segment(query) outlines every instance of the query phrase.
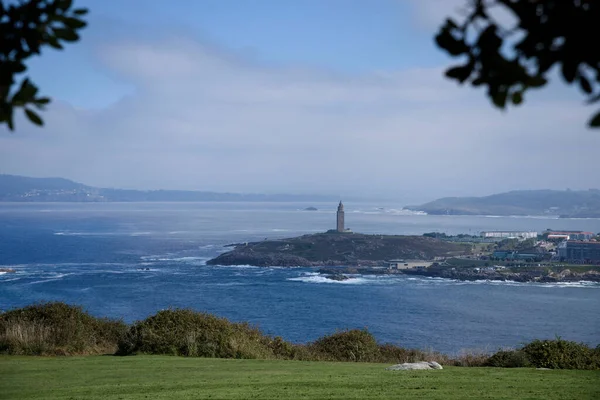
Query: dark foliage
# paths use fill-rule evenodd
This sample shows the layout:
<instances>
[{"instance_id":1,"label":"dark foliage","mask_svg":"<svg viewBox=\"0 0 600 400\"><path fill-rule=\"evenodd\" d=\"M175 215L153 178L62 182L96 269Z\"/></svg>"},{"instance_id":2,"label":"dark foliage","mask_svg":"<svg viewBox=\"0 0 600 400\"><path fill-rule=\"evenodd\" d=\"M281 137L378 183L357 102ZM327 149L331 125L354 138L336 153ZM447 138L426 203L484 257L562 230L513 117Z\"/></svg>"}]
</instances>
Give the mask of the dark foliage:
<instances>
[{"instance_id":1,"label":"dark foliage","mask_svg":"<svg viewBox=\"0 0 600 400\"><path fill-rule=\"evenodd\" d=\"M370 362L376 362L380 357L380 350L378 345L374 336L365 329L363 330L354 329L336 333L319 339L309 346L316 351L315 352L324 354L337 361Z\"/></svg>"},{"instance_id":2,"label":"dark foliage","mask_svg":"<svg viewBox=\"0 0 600 400\"><path fill-rule=\"evenodd\" d=\"M521 351L526 354L532 365L539 368L564 369L600 369L600 348L593 349L584 344L557 338L554 340L535 340L523 347Z\"/></svg>"},{"instance_id":3,"label":"dark foliage","mask_svg":"<svg viewBox=\"0 0 600 400\"><path fill-rule=\"evenodd\" d=\"M577 84L590 104L600 101L600 48L594 45L594 38L600 37L600 4L594 0L470 0L466 2L466 18L459 22L448 18L435 39L438 45L452 56L464 58L465 62L447 69L446 76L461 83L469 82L473 86L487 86L487 94L495 106L504 109L507 103L518 105L522 103L526 90L543 87L548 81L547 75L553 66L559 66L564 80L569 84ZM507 28L493 18L494 8L505 8L516 17L518 26ZM590 120L591 127L600 127L600 112Z\"/></svg>"},{"instance_id":4,"label":"dark foliage","mask_svg":"<svg viewBox=\"0 0 600 400\"><path fill-rule=\"evenodd\" d=\"M116 350L116 345L128 327L121 321L93 317L80 307L68 305L60 302L50 302L25 307L0 314L0 353L8 354L41 355L105 354L112 353Z\"/></svg>"},{"instance_id":5,"label":"dark foliage","mask_svg":"<svg viewBox=\"0 0 600 400\"><path fill-rule=\"evenodd\" d=\"M118 355L124 355L141 353L223 358L272 358L273 351L268 347L269 341L259 330L245 323L233 323L224 318L220 318L210 314L200 313L187 309L171 309L160 311L156 314L133 325L118 344Z\"/></svg>"},{"instance_id":6,"label":"dark foliage","mask_svg":"<svg viewBox=\"0 0 600 400\"><path fill-rule=\"evenodd\" d=\"M507 368L515 368L530 367L531 363L526 353L520 350L505 350L499 351L491 356L485 363L485 366Z\"/></svg>"},{"instance_id":7,"label":"dark foliage","mask_svg":"<svg viewBox=\"0 0 600 400\"><path fill-rule=\"evenodd\" d=\"M489 366L510 368L515 367L543 367L557 369L600 369L600 347L593 349L585 345L560 339L554 340L535 340L518 350L500 351L491 356L484 352L468 351L452 357L437 352L408 349L390 344L378 344L373 335L365 329L346 330L322 337L314 342L306 344L293 344L281 338L265 335L257 328L245 323L236 323L208 314L185 309L172 309L160 311L156 314L129 326L120 321L93 317L79 307L57 302L29 306L0 314L0 354L27 355L73 355L106 354L128 355L139 354L158 354L200 357L249 359L275 359L315 361L370 362L394 364L399 363L425 361L436 361L442 364L467 367Z\"/></svg>"},{"instance_id":8,"label":"dark foliage","mask_svg":"<svg viewBox=\"0 0 600 400\"><path fill-rule=\"evenodd\" d=\"M49 97L39 97L38 88L27 76L17 85L18 76L26 72L27 68L25 62L31 56L41 54L42 48L49 46L56 49L63 49L64 43L79 41L78 31L86 26L86 22L81 19L87 12L86 8L72 9L72 0L29 0L8 4L0 0L0 124L6 123L10 129L14 130L14 109L23 108L26 116L33 123L37 125L43 125L42 119L30 106L42 110L50 101ZM12 89L16 83L16 89Z\"/></svg>"}]
</instances>

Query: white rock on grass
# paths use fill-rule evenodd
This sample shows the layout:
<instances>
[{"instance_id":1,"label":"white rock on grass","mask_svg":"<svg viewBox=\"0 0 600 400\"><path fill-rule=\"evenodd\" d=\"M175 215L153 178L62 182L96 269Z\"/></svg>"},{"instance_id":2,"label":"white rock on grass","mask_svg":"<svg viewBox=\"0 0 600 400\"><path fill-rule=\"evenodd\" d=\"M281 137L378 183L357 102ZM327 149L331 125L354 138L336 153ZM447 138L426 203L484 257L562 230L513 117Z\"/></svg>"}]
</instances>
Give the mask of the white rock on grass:
<instances>
[{"instance_id":1,"label":"white rock on grass","mask_svg":"<svg viewBox=\"0 0 600 400\"><path fill-rule=\"evenodd\" d=\"M406 363L394 365L386 368L388 370L435 370L433 369L440 370L444 368L438 363L436 362L416 362L414 363Z\"/></svg>"}]
</instances>

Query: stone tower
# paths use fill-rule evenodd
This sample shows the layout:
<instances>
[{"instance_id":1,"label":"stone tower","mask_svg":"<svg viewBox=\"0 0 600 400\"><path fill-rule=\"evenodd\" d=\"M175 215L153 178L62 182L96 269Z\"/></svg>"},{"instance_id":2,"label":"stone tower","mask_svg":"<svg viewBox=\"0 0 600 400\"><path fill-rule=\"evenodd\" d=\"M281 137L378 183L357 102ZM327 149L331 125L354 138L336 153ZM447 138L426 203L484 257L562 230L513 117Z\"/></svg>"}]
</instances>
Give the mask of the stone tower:
<instances>
[{"instance_id":1,"label":"stone tower","mask_svg":"<svg viewBox=\"0 0 600 400\"><path fill-rule=\"evenodd\" d=\"M344 207L341 201L340 202L337 211L337 231L340 232L345 232L344 221Z\"/></svg>"}]
</instances>

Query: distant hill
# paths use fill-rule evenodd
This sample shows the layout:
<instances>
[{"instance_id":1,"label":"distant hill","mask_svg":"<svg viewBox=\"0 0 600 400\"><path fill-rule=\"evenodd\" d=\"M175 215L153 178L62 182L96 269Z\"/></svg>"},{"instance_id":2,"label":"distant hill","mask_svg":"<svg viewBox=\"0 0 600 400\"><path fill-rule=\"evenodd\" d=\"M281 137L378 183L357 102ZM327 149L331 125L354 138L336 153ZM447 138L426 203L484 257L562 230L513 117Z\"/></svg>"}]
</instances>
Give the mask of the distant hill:
<instances>
[{"instance_id":1,"label":"distant hill","mask_svg":"<svg viewBox=\"0 0 600 400\"><path fill-rule=\"evenodd\" d=\"M591 189L584 191L575 191L541 190L513 191L482 197L453 197L443 198L421 205L404 207L410 210L421 211L435 215L497 215L501 216L516 215L529 215L533 216L548 215L575 218L600 218L600 189Z\"/></svg>"},{"instance_id":2,"label":"distant hill","mask_svg":"<svg viewBox=\"0 0 600 400\"><path fill-rule=\"evenodd\" d=\"M61 178L37 178L0 174L0 201L9 202L146 202L180 202L223 201L272 201L276 202L295 201L339 201L338 197L311 195L269 194L254 194L222 193L203 191L155 190L148 191L102 188L93 187Z\"/></svg>"}]
</instances>

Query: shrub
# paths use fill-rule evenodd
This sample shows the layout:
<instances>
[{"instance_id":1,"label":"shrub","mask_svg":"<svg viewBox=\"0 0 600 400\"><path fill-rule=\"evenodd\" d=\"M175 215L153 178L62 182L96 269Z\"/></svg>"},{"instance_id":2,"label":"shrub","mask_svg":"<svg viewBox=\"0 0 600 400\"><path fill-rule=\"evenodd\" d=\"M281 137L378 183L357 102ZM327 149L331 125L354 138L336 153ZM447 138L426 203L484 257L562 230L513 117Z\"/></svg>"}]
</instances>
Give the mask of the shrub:
<instances>
[{"instance_id":1,"label":"shrub","mask_svg":"<svg viewBox=\"0 0 600 400\"><path fill-rule=\"evenodd\" d=\"M485 365L489 357L489 352L484 350L479 350L475 349L473 350L462 350L458 355L451 359L449 363L454 366L467 367L480 367Z\"/></svg>"},{"instance_id":2,"label":"shrub","mask_svg":"<svg viewBox=\"0 0 600 400\"><path fill-rule=\"evenodd\" d=\"M448 363L448 358L446 355L432 351L424 351L416 349L408 349L387 343L382 345L379 345L380 355L378 362L387 363L402 363L426 361L435 361L444 364Z\"/></svg>"},{"instance_id":3,"label":"shrub","mask_svg":"<svg viewBox=\"0 0 600 400\"><path fill-rule=\"evenodd\" d=\"M197 312L187 309L171 309L161 311L154 315L133 325L119 343L117 355L125 355L139 353L177 355L201 357L228 358L275 358L274 352L269 346L270 339L262 334L258 329L252 327L246 323L233 323L224 318L220 318L209 314Z\"/></svg>"},{"instance_id":4,"label":"shrub","mask_svg":"<svg viewBox=\"0 0 600 400\"><path fill-rule=\"evenodd\" d=\"M533 366L540 368L563 369L600 369L600 352L598 348L592 349L585 344L568 341L558 338L554 340L535 340L525 346L521 349L527 356Z\"/></svg>"},{"instance_id":5,"label":"shrub","mask_svg":"<svg viewBox=\"0 0 600 400\"><path fill-rule=\"evenodd\" d=\"M516 368L531 367L531 363L526 353L521 350L501 350L490 356L488 360L485 362L484 366L494 367L509 368Z\"/></svg>"},{"instance_id":6,"label":"shrub","mask_svg":"<svg viewBox=\"0 0 600 400\"><path fill-rule=\"evenodd\" d=\"M59 302L48 302L13 310L0 314L0 353L20 355L42 355L99 354L114 353L119 340L126 330L126 325L121 321L93 317L78 306L74 306Z\"/></svg>"},{"instance_id":7,"label":"shrub","mask_svg":"<svg viewBox=\"0 0 600 400\"><path fill-rule=\"evenodd\" d=\"M372 334L365 330L354 329L336 333L331 335L322 337L308 346L314 352L323 354L325 359L329 359L333 361L373 362L377 361L381 356L378 344Z\"/></svg>"}]
</instances>

